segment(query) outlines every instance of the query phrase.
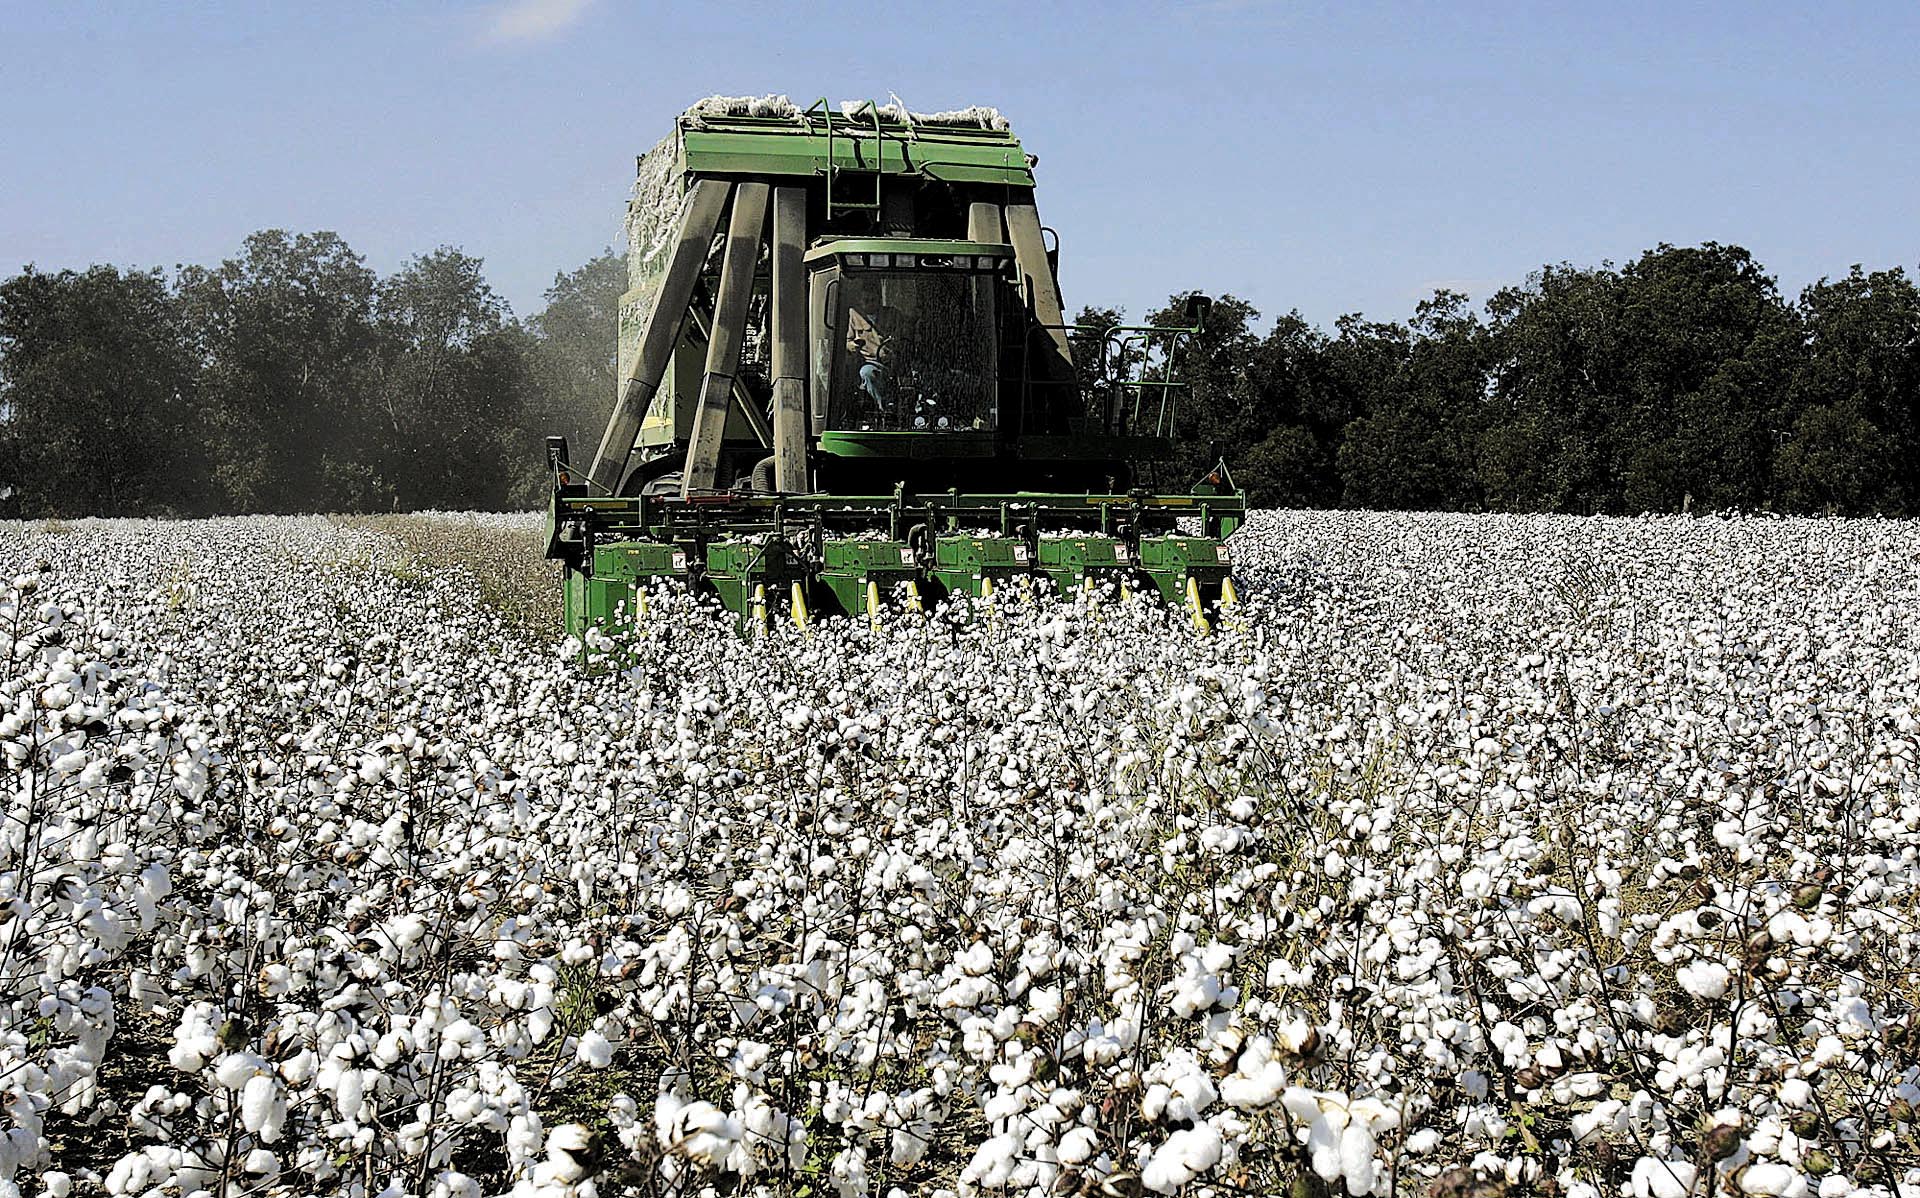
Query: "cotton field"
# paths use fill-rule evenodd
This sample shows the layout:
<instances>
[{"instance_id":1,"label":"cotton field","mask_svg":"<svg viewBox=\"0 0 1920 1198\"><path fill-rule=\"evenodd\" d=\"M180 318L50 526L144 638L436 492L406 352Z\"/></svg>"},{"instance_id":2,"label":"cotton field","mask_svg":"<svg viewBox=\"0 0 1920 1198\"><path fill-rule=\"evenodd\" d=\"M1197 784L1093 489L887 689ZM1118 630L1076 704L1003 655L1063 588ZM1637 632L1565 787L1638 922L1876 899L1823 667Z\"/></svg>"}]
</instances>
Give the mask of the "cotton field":
<instances>
[{"instance_id":1,"label":"cotton field","mask_svg":"<svg viewBox=\"0 0 1920 1198\"><path fill-rule=\"evenodd\" d=\"M1263 513L1234 542L1246 604L1209 638L1172 613L1114 596L1025 601L739 636L728 618L657 593L646 630L621 643L570 645L497 596L544 585L531 519L436 517L394 529L318 518L0 525L6 821L0 832L0 1179L1 1194L750 1195L1920 1195L1920 765L1920 537L1905 523L1674 518L1640 520Z\"/></svg>"}]
</instances>

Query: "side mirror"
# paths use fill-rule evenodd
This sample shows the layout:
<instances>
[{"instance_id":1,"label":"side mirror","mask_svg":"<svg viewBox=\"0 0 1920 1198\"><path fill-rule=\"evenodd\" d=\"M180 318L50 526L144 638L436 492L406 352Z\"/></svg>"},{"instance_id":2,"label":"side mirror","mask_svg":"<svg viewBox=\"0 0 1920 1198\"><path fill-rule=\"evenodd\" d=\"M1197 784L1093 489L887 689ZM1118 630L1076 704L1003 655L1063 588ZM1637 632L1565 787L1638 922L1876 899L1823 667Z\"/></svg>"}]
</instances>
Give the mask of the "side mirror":
<instances>
[{"instance_id":1,"label":"side mirror","mask_svg":"<svg viewBox=\"0 0 1920 1198\"><path fill-rule=\"evenodd\" d=\"M1189 293L1185 301L1184 313L1188 326L1197 331L1203 327L1212 303L1211 298L1199 292Z\"/></svg>"}]
</instances>

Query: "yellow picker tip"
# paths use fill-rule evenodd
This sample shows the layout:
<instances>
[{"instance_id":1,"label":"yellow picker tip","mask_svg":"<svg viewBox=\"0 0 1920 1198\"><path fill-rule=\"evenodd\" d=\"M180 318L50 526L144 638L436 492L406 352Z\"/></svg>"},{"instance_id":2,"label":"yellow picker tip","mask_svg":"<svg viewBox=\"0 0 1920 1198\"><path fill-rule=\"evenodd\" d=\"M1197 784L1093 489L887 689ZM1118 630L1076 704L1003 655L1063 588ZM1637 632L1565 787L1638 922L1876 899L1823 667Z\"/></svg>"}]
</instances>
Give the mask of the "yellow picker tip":
<instances>
[{"instance_id":1,"label":"yellow picker tip","mask_svg":"<svg viewBox=\"0 0 1920 1198\"><path fill-rule=\"evenodd\" d=\"M1197 580L1189 575L1186 585L1187 602L1195 629L1204 636L1211 632L1211 625L1205 615Z\"/></svg>"}]
</instances>

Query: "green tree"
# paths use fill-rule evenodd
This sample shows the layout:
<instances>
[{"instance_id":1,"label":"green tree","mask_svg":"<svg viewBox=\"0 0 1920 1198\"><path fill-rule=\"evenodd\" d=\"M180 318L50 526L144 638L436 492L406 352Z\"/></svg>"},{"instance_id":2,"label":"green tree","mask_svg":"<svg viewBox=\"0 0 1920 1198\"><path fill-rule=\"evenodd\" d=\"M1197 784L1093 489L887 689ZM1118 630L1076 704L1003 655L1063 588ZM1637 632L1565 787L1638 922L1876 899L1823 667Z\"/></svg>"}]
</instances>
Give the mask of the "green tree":
<instances>
[{"instance_id":1,"label":"green tree","mask_svg":"<svg viewBox=\"0 0 1920 1198\"><path fill-rule=\"evenodd\" d=\"M12 487L10 509L29 514L163 514L191 510L200 499L188 467L189 415L193 375L174 300L159 272L122 271L107 265L48 274L29 267L0 286L0 485Z\"/></svg>"},{"instance_id":2,"label":"green tree","mask_svg":"<svg viewBox=\"0 0 1920 1198\"><path fill-rule=\"evenodd\" d=\"M1690 502L1709 508L1755 507L1770 494L1771 449L1798 343L1795 317L1763 270L1743 248L1708 243L1699 247L1658 246L1623 269L1550 267L1490 300L1494 364L1481 457L1480 483L1496 506L1587 511L1677 510Z\"/></svg>"},{"instance_id":3,"label":"green tree","mask_svg":"<svg viewBox=\"0 0 1920 1198\"><path fill-rule=\"evenodd\" d=\"M1489 393L1476 449L1478 485L1490 506L1505 510L1589 511L1607 508L1617 490L1609 469L1610 416L1618 404L1621 388L1614 376L1614 315L1620 275L1609 265L1584 269L1565 264L1542 267L1524 285L1501 290L1488 301L1493 343Z\"/></svg>"},{"instance_id":4,"label":"green tree","mask_svg":"<svg viewBox=\"0 0 1920 1198\"><path fill-rule=\"evenodd\" d=\"M1479 425L1488 366L1488 336L1461 293L1441 291L1419 305L1409 326L1372 324L1353 318L1341 321L1341 336L1334 347L1356 413L1345 428L1337 456L1345 501L1356 506L1407 509L1477 507L1482 500L1469 465Z\"/></svg>"},{"instance_id":5,"label":"green tree","mask_svg":"<svg viewBox=\"0 0 1920 1198\"><path fill-rule=\"evenodd\" d=\"M1306 322L1297 311L1282 316L1253 348L1246 374L1255 393L1254 416L1247 431L1252 443L1228 446L1235 476L1256 504L1300 507L1327 506L1339 501L1339 485L1334 459L1352 399L1341 390L1326 334Z\"/></svg>"},{"instance_id":6,"label":"green tree","mask_svg":"<svg viewBox=\"0 0 1920 1198\"><path fill-rule=\"evenodd\" d=\"M1797 305L1806 344L1790 387L1791 420L1776 450L1775 465L1782 504L1800 510L1911 512L1920 496L1920 432L1914 407L1920 396L1920 291L1900 268L1868 273L1856 265L1843 280L1822 280L1804 290Z\"/></svg>"},{"instance_id":7,"label":"green tree","mask_svg":"<svg viewBox=\"0 0 1920 1198\"><path fill-rule=\"evenodd\" d=\"M247 237L240 255L212 268L183 268L177 287L200 367L199 399L218 505L233 511L294 511L381 506L388 486L366 467L370 450L365 395L374 340L373 309L376 276L336 233L266 230Z\"/></svg>"},{"instance_id":8,"label":"green tree","mask_svg":"<svg viewBox=\"0 0 1920 1198\"><path fill-rule=\"evenodd\" d=\"M529 367L531 390L526 420L538 436L558 434L566 437L576 460L590 459L611 413L617 394L617 347L620 298L627 288L626 257L608 250L569 272L559 273L544 295L545 308L529 322L532 339Z\"/></svg>"},{"instance_id":9,"label":"green tree","mask_svg":"<svg viewBox=\"0 0 1920 1198\"><path fill-rule=\"evenodd\" d=\"M368 472L398 507L409 508L503 507L522 474L537 468L537 448L523 421L527 343L505 304L485 282L482 260L448 246L417 257L377 285L375 377L369 391L373 434L366 455L350 464Z\"/></svg>"}]
</instances>

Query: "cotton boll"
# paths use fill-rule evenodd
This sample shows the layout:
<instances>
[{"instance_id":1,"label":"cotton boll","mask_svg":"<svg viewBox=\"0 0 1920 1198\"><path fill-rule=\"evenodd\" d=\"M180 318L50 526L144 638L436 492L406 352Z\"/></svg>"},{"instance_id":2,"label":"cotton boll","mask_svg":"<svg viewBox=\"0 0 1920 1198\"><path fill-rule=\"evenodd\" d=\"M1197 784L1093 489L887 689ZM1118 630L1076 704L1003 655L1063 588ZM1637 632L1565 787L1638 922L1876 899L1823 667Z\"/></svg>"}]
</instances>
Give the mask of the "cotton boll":
<instances>
[{"instance_id":1,"label":"cotton boll","mask_svg":"<svg viewBox=\"0 0 1920 1198\"><path fill-rule=\"evenodd\" d=\"M1636 1198L1687 1198L1692 1189L1696 1174L1695 1166L1688 1162L1676 1160L1662 1160L1643 1155L1635 1161L1630 1180Z\"/></svg>"},{"instance_id":2,"label":"cotton boll","mask_svg":"<svg viewBox=\"0 0 1920 1198\"><path fill-rule=\"evenodd\" d=\"M584 1125L569 1122L553 1128L546 1136L546 1148L548 1155L549 1175L556 1181L567 1183L577 1181L585 1175L587 1156L593 1145L593 1135Z\"/></svg>"},{"instance_id":3,"label":"cotton boll","mask_svg":"<svg viewBox=\"0 0 1920 1198\"><path fill-rule=\"evenodd\" d=\"M481 1198L483 1191L477 1180L463 1173L453 1170L447 1170L436 1175L433 1186L429 1193L429 1198Z\"/></svg>"},{"instance_id":4,"label":"cotton boll","mask_svg":"<svg viewBox=\"0 0 1920 1198\"><path fill-rule=\"evenodd\" d=\"M1376 1142L1371 1132L1363 1123L1351 1123L1342 1131L1339 1146L1340 1174L1350 1195L1364 1195L1371 1191L1374 1183Z\"/></svg>"},{"instance_id":5,"label":"cotton boll","mask_svg":"<svg viewBox=\"0 0 1920 1198\"><path fill-rule=\"evenodd\" d=\"M1145 1189L1164 1194L1175 1193L1199 1175L1213 1168L1221 1158L1223 1143L1219 1130L1206 1122L1192 1128L1176 1131L1155 1151L1141 1170L1141 1184Z\"/></svg>"},{"instance_id":6,"label":"cotton boll","mask_svg":"<svg viewBox=\"0 0 1920 1198\"><path fill-rule=\"evenodd\" d=\"M1742 1192L1753 1195L1767 1195L1779 1198L1805 1198L1809 1191L1806 1178L1790 1166L1776 1161L1750 1164L1740 1171L1737 1179Z\"/></svg>"},{"instance_id":7,"label":"cotton boll","mask_svg":"<svg viewBox=\"0 0 1920 1198\"><path fill-rule=\"evenodd\" d=\"M671 1152L708 1166L717 1166L725 1160L742 1135L742 1128L738 1120L726 1114L709 1102L695 1101L678 1108L673 1114L662 1146Z\"/></svg>"},{"instance_id":8,"label":"cotton boll","mask_svg":"<svg viewBox=\"0 0 1920 1198\"><path fill-rule=\"evenodd\" d=\"M980 1144L961 1174L961 1183L987 1189L1002 1188L1012 1176L1022 1145L1013 1135L1002 1134L991 1137Z\"/></svg>"},{"instance_id":9,"label":"cotton boll","mask_svg":"<svg viewBox=\"0 0 1920 1198\"><path fill-rule=\"evenodd\" d=\"M1699 960L1680 967L1676 975L1678 983L1690 993L1699 998L1709 1000L1717 999L1725 995L1732 973L1723 965L1715 961Z\"/></svg>"},{"instance_id":10,"label":"cotton boll","mask_svg":"<svg viewBox=\"0 0 1920 1198\"><path fill-rule=\"evenodd\" d=\"M581 1035L576 1051L576 1060L592 1068L601 1069L607 1068L612 1062L615 1051L613 1046L603 1034L593 1030L589 1030Z\"/></svg>"},{"instance_id":11,"label":"cotton boll","mask_svg":"<svg viewBox=\"0 0 1920 1198\"><path fill-rule=\"evenodd\" d=\"M899 1169L909 1168L922 1160L932 1145L930 1130L922 1126L903 1126L892 1131L889 1138L889 1161L892 1167Z\"/></svg>"},{"instance_id":12,"label":"cotton boll","mask_svg":"<svg viewBox=\"0 0 1920 1198\"><path fill-rule=\"evenodd\" d=\"M268 1177L276 1174L280 1171L279 1157L273 1152L263 1148L257 1148L248 1152L243 1161L243 1169L248 1173L257 1176Z\"/></svg>"},{"instance_id":13,"label":"cotton boll","mask_svg":"<svg viewBox=\"0 0 1920 1198\"><path fill-rule=\"evenodd\" d=\"M280 1088L271 1074L259 1072L245 1082L240 1105L242 1125L249 1131L259 1135L263 1142L273 1143L279 1140L287 1114L285 1101Z\"/></svg>"},{"instance_id":14,"label":"cotton boll","mask_svg":"<svg viewBox=\"0 0 1920 1198\"><path fill-rule=\"evenodd\" d=\"M1404 1146L1409 1154L1415 1156L1426 1156L1439 1147L1442 1137L1439 1131L1433 1128L1420 1128L1407 1136Z\"/></svg>"},{"instance_id":15,"label":"cotton boll","mask_svg":"<svg viewBox=\"0 0 1920 1198\"><path fill-rule=\"evenodd\" d=\"M1097 1150L1099 1141L1098 1135L1093 1128L1081 1126L1070 1129L1060 1140L1057 1147L1057 1155L1061 1163L1072 1166L1082 1165L1092 1158Z\"/></svg>"},{"instance_id":16,"label":"cotton boll","mask_svg":"<svg viewBox=\"0 0 1920 1198\"><path fill-rule=\"evenodd\" d=\"M235 1052L222 1055L214 1064L214 1076L217 1084L230 1089L237 1089L248 1084L249 1080L265 1072L267 1067L264 1060L251 1052Z\"/></svg>"}]
</instances>

